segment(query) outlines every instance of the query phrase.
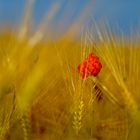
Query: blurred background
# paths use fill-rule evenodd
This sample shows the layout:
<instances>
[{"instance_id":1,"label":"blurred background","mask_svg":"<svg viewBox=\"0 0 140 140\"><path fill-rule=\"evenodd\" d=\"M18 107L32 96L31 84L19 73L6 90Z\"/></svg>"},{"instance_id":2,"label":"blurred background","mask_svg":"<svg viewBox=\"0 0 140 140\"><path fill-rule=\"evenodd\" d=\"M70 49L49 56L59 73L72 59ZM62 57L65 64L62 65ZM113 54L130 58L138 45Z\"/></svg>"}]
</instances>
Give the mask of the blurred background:
<instances>
[{"instance_id":1,"label":"blurred background","mask_svg":"<svg viewBox=\"0 0 140 140\"><path fill-rule=\"evenodd\" d=\"M31 15L33 23L32 21L33 26L37 25L41 20L45 13L46 15L49 10L54 3L58 3L59 7L54 17L53 18L52 25L57 28L57 25L62 24L63 24L63 28L67 28L70 24L71 25L74 20L78 18L78 17L82 12L82 11L86 12L84 20L82 21L83 25L88 22L92 19L96 20L96 22L100 21L100 22L104 21L108 21L110 28L118 26L123 32L127 34L131 31L131 28L136 29L139 27L140 11L140 0L35 0L34 5L33 3L32 17ZM0 25L2 29L4 25L5 26L9 26L16 27L19 23L23 17L23 12L26 2L26 0L0 0ZM86 8L87 8L85 11L83 10ZM66 16L63 15L65 14Z\"/></svg>"}]
</instances>

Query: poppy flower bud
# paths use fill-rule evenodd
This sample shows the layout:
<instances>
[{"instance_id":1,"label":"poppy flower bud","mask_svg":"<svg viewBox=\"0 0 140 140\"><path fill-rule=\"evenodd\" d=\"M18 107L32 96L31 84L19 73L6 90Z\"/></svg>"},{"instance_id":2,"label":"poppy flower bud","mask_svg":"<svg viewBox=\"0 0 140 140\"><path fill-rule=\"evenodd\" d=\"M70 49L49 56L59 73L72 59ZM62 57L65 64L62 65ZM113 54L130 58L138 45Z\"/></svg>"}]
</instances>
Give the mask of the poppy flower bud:
<instances>
[{"instance_id":1,"label":"poppy flower bud","mask_svg":"<svg viewBox=\"0 0 140 140\"><path fill-rule=\"evenodd\" d=\"M82 78L83 78L87 77L91 75L96 76L98 75L102 67L102 65L99 59L100 58L96 56L92 53L90 53L86 59L80 64L79 64L77 68L79 73Z\"/></svg>"}]
</instances>

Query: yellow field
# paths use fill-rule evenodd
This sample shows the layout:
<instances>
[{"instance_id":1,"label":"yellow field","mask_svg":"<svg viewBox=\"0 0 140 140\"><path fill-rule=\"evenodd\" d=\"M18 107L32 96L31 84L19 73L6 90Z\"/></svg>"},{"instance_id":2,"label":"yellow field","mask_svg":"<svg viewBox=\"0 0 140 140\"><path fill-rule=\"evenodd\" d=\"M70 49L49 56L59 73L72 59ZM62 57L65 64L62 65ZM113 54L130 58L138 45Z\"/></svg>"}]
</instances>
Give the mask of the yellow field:
<instances>
[{"instance_id":1,"label":"yellow field","mask_svg":"<svg viewBox=\"0 0 140 140\"><path fill-rule=\"evenodd\" d=\"M50 18L42 22L35 34L29 36L28 25L29 15L31 3L26 7L27 12L19 30L14 33L8 30L0 33L0 140L140 140L140 134L139 132L140 128L140 73L140 50L138 37L127 39L118 36L106 31L104 27L101 33L97 28L97 34L95 34L89 27L82 36L75 38L78 33L80 24L85 15L85 11L81 14L77 20L65 31L63 35L53 39L53 37L48 35L46 39L44 34L45 25L45 21L49 21L56 11L58 5L54 5L50 11ZM98 56L102 64L102 68L98 76L90 76L86 78L81 78L76 67L92 52ZM48 32L49 35L54 33Z\"/></svg>"},{"instance_id":2,"label":"yellow field","mask_svg":"<svg viewBox=\"0 0 140 140\"><path fill-rule=\"evenodd\" d=\"M0 139L17 140L27 139L40 140L53 140L58 139L63 140L72 140L76 139L91 140L97 139L106 140L136 140L140 138L139 131L140 126L139 107L140 98L139 93L140 89L139 85L140 81L139 77L140 75L140 50L137 43L129 42L113 38L95 43L88 43L90 38L86 38L87 42L81 45L81 42L73 40L67 37L59 39L55 42L51 40L46 42L45 41L38 43L33 47L28 44L29 40L25 39L21 41L15 35L8 33L3 33L0 37L0 106ZM87 78L83 79L79 76L77 69L78 64L91 52L93 52L100 57L103 67L100 73L97 77L91 76Z\"/></svg>"}]
</instances>

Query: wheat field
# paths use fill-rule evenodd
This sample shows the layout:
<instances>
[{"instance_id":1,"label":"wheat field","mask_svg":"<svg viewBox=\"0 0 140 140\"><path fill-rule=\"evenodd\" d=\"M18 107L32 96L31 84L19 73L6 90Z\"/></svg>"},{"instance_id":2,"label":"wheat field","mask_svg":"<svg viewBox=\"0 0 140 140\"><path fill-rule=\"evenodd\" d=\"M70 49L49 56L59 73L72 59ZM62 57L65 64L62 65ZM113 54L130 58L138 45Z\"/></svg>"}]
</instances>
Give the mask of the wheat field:
<instances>
[{"instance_id":1,"label":"wheat field","mask_svg":"<svg viewBox=\"0 0 140 140\"><path fill-rule=\"evenodd\" d=\"M88 13L87 7L81 14L77 20L60 36L54 39L51 35L56 34L51 32L51 27L46 40L45 32L44 30L59 8L56 2L49 11L49 16L44 18L34 33L30 35L29 25L31 9L33 0L30 0L25 7L25 11L19 28L15 31L15 29L2 31L0 33L0 140L139 140L140 136L139 132L140 128L140 85L140 58L139 35L127 39L122 35L119 36L103 27L97 27L95 32L91 26L85 27L84 31L77 37L79 33L79 27ZM78 65L83 63L90 53L94 54L100 62L102 66L98 74L94 75L91 72L89 75L81 77L80 73L77 69ZM85 69L90 65L86 64Z\"/></svg>"}]
</instances>

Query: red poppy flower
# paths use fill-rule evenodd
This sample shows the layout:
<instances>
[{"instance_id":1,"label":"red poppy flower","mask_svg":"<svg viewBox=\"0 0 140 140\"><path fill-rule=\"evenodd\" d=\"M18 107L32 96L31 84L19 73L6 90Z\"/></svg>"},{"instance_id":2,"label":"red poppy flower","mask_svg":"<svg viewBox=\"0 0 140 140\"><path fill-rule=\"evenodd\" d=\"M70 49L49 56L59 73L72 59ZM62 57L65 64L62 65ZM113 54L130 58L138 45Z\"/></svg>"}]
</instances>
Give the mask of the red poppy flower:
<instances>
[{"instance_id":1,"label":"red poppy flower","mask_svg":"<svg viewBox=\"0 0 140 140\"><path fill-rule=\"evenodd\" d=\"M102 67L102 65L99 59L100 58L96 56L92 53L90 53L86 59L80 64L79 64L77 68L79 73L82 78L83 78L87 77L91 75L96 76L98 75Z\"/></svg>"}]
</instances>

